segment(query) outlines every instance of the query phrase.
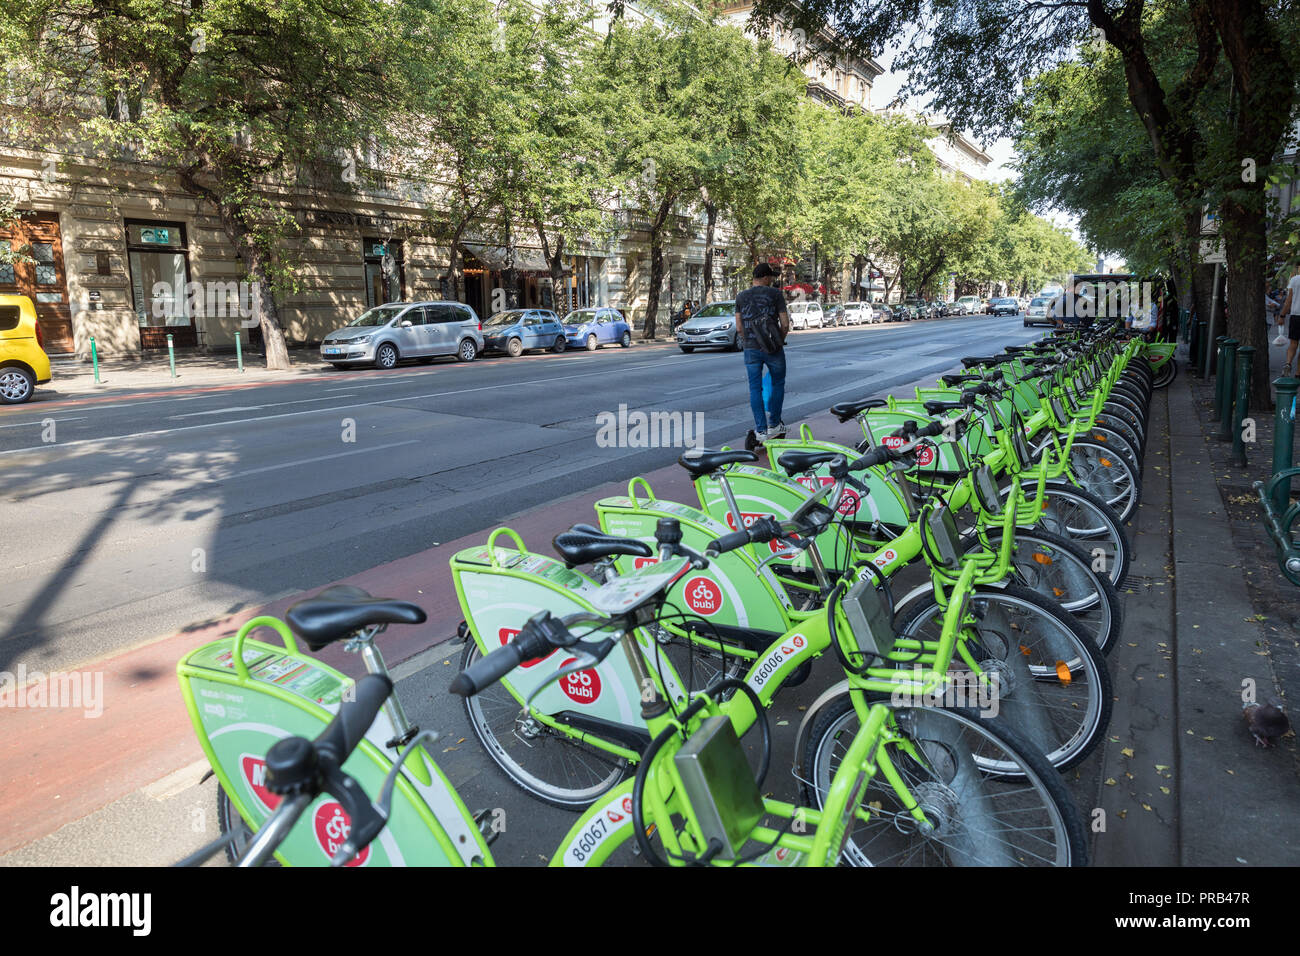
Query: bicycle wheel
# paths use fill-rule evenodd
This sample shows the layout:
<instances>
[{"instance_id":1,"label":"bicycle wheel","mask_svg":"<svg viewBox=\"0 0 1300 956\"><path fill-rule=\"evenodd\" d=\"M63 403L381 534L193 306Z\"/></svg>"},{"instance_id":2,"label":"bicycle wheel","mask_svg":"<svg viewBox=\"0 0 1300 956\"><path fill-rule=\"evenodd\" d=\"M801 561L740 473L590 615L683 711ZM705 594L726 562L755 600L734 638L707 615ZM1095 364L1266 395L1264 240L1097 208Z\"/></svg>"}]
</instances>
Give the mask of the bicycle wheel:
<instances>
[{"instance_id":1,"label":"bicycle wheel","mask_svg":"<svg viewBox=\"0 0 1300 956\"><path fill-rule=\"evenodd\" d=\"M565 809L581 810L629 776L631 764L626 760L581 743L549 727L522 711L520 704L503 685L495 683L479 693L463 699L472 732L494 763L521 789L546 803ZM459 665L462 671L480 658L481 652L472 636L467 642Z\"/></svg>"},{"instance_id":2,"label":"bicycle wheel","mask_svg":"<svg viewBox=\"0 0 1300 956\"><path fill-rule=\"evenodd\" d=\"M1177 376L1178 368L1177 364L1172 355L1168 360L1161 365L1155 370L1152 385L1153 388L1164 388L1171 384Z\"/></svg>"},{"instance_id":3,"label":"bicycle wheel","mask_svg":"<svg viewBox=\"0 0 1300 956\"><path fill-rule=\"evenodd\" d=\"M1000 586L977 586L972 593L972 611L979 621L964 631L967 648L985 673L997 675L998 685L990 703L998 716L1045 756L1057 770L1066 770L1083 760L1099 742L1107 727L1113 702L1110 676L1096 643L1062 609L1021 585L1008 583ZM929 593L915 592L898 611L895 628L900 637L937 642L941 637L944 611ZM975 677L956 654L948 670L957 686L975 687ZM985 770L1013 774L1012 768L986 764ZM911 667L911 661L898 661L899 668Z\"/></svg>"},{"instance_id":4,"label":"bicycle wheel","mask_svg":"<svg viewBox=\"0 0 1300 956\"><path fill-rule=\"evenodd\" d=\"M1094 569L1089 553L1069 539L1038 528L1016 530L1011 558L1013 581L1058 604L1092 637L1102 654L1111 652L1123 630L1123 616L1118 593L1107 575ZM1001 529L989 529L986 536L989 547L995 551L1001 547L1002 537ZM973 539L969 550L980 546L979 539Z\"/></svg>"},{"instance_id":5,"label":"bicycle wheel","mask_svg":"<svg viewBox=\"0 0 1300 956\"><path fill-rule=\"evenodd\" d=\"M1095 563L1101 565L1117 588L1122 587L1131 563L1132 549L1127 534L1114 512L1100 499L1088 491L1069 485L1048 482L1044 492L1043 512L1035 527L1069 538L1087 551ZM1037 501L1036 485L1023 489L1028 501ZM1009 486L1000 490L1004 498L1009 493Z\"/></svg>"},{"instance_id":6,"label":"bicycle wheel","mask_svg":"<svg viewBox=\"0 0 1300 956\"><path fill-rule=\"evenodd\" d=\"M1071 447L1069 456L1071 472L1081 485L1101 497L1113 510L1121 522L1128 522L1140 504L1141 483L1136 471L1123 456L1117 454L1100 443L1076 440Z\"/></svg>"},{"instance_id":7,"label":"bicycle wheel","mask_svg":"<svg viewBox=\"0 0 1300 956\"><path fill-rule=\"evenodd\" d=\"M891 705L892 716L875 758L879 768L862 797L870 818L852 820L840 862L860 866L1085 866L1088 860L1084 824L1058 773L1041 756L1000 719L986 719L973 709ZM801 758L806 802L822 808L832 780L860 725L848 693L830 702L819 715ZM989 763L1016 767L1015 775L989 774L982 769ZM901 778L906 802L883 768L887 761ZM923 810L928 826L920 824L907 808L913 802Z\"/></svg>"},{"instance_id":8,"label":"bicycle wheel","mask_svg":"<svg viewBox=\"0 0 1300 956\"><path fill-rule=\"evenodd\" d=\"M232 842L227 844L225 850L226 858L232 865L236 864L245 853L254 833L235 809L223 787L218 783L217 792L217 816L220 832L223 836L234 830L238 830L238 834ZM281 862L273 856L269 856L263 866L279 867Z\"/></svg>"}]
</instances>

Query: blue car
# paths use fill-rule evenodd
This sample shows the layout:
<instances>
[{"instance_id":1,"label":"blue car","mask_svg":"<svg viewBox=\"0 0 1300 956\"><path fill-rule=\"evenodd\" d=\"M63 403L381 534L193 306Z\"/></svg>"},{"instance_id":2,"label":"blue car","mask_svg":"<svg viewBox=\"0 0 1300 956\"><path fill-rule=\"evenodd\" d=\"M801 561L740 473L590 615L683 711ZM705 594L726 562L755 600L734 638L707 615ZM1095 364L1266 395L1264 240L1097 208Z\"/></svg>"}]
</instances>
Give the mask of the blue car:
<instances>
[{"instance_id":1,"label":"blue car","mask_svg":"<svg viewBox=\"0 0 1300 956\"><path fill-rule=\"evenodd\" d=\"M499 312L483 323L482 329L485 350L502 351L511 357L517 357L527 349L548 349L562 353L567 345L563 326L555 313L549 310L537 309L516 309Z\"/></svg>"},{"instance_id":2,"label":"blue car","mask_svg":"<svg viewBox=\"0 0 1300 956\"><path fill-rule=\"evenodd\" d=\"M563 322L568 348L584 348L592 352L603 345L618 344L625 348L632 345L632 330L619 311L611 308L577 309L566 315Z\"/></svg>"}]
</instances>

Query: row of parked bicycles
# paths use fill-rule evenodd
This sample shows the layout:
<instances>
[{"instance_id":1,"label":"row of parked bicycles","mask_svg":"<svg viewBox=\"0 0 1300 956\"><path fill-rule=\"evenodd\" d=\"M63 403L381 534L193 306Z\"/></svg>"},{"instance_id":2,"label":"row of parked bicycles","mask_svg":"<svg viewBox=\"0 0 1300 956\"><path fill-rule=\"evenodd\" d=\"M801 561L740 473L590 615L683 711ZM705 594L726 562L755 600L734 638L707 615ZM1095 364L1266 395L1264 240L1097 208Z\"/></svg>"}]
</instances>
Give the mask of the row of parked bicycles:
<instances>
[{"instance_id":1,"label":"row of parked bicycles","mask_svg":"<svg viewBox=\"0 0 1300 956\"><path fill-rule=\"evenodd\" d=\"M466 647L450 691L463 697L473 734L500 771L532 797L580 814L551 857L552 865L591 866L637 859L661 865L1085 865L1089 854L1083 821L1060 776L1086 758L1105 734L1114 698L1105 658L1122 636L1121 588L1133 554L1125 525L1139 505L1147 410L1157 372L1174 350L1109 328L1064 334L963 361L964 370L914 394L836 404L831 413L862 431L853 445L817 439L808 426L760 451L694 449L680 456L698 500L665 501L640 477L621 495L595 501L593 521L558 532L549 553L532 551L507 527L450 558ZM178 669L189 713L218 782L223 837L186 863L225 850L243 866L274 860L296 865L491 865L492 811L471 814L425 747L434 736L412 725L393 689L376 638L390 625L424 622L420 606L338 586L188 654ZM765 796L775 714L790 720L781 692L805 681L819 658L839 677L801 715L795 753L796 800ZM301 651L339 642L362 656L368 673L355 683ZM266 627L279 641L254 639Z\"/></svg>"}]
</instances>

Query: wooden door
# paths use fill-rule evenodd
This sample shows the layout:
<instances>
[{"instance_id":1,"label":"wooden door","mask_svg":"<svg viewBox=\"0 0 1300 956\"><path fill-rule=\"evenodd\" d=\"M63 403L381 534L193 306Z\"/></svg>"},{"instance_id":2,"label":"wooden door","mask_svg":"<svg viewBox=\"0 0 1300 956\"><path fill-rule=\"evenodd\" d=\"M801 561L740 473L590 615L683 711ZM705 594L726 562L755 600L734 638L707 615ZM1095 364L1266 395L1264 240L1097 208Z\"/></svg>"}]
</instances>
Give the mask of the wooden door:
<instances>
[{"instance_id":1,"label":"wooden door","mask_svg":"<svg viewBox=\"0 0 1300 956\"><path fill-rule=\"evenodd\" d=\"M0 241L8 241L32 260L0 267L0 291L28 296L34 304L46 351L53 354L72 352L74 348L70 304L68 300L64 259L57 213L27 211L6 231L0 231Z\"/></svg>"}]
</instances>

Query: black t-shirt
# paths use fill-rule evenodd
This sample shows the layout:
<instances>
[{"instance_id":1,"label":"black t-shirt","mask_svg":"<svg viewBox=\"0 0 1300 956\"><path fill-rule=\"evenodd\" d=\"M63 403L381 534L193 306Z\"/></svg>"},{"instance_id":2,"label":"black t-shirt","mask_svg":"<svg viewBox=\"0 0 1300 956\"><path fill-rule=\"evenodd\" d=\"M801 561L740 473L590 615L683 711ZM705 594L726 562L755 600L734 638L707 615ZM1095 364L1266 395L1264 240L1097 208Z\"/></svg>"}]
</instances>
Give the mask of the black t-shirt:
<instances>
[{"instance_id":1,"label":"black t-shirt","mask_svg":"<svg viewBox=\"0 0 1300 956\"><path fill-rule=\"evenodd\" d=\"M756 285L742 291L737 297L735 308L741 317L744 334L743 348L756 349L773 354L782 350L782 337L779 316L788 311L784 295L780 290L770 286ZM765 338L770 342L778 343L774 352L762 344ZM767 331L769 335L763 335L762 331Z\"/></svg>"}]
</instances>

